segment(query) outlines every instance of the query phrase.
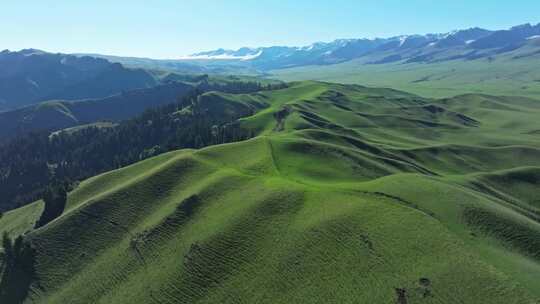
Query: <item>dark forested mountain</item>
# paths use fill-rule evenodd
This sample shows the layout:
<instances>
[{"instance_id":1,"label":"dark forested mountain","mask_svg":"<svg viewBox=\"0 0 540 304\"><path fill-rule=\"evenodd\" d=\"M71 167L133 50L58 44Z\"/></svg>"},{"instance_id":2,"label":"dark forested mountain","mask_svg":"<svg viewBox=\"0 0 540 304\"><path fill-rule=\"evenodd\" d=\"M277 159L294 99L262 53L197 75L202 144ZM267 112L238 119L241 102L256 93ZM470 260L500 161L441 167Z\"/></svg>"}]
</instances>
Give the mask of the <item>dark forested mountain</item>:
<instances>
[{"instance_id":1,"label":"dark forested mountain","mask_svg":"<svg viewBox=\"0 0 540 304\"><path fill-rule=\"evenodd\" d=\"M75 101L49 101L10 111L0 113L0 142L4 141L19 135L34 131L45 130L53 131L74 126L102 121L118 121L127 119L141 113L148 108L155 107L174 102L194 89L193 85L178 82L174 82L154 87L123 92L106 98Z\"/></svg>"},{"instance_id":2,"label":"dark forested mountain","mask_svg":"<svg viewBox=\"0 0 540 304\"><path fill-rule=\"evenodd\" d=\"M240 81L233 77L216 79L210 78L206 75L190 75L168 74L160 79L161 84L151 88L139 89L124 92L104 98L72 101L58 100L48 101L10 111L0 112L0 144L18 136L31 132L46 131L51 132L67 128L101 122L117 122L131 118L146 110L175 102L195 90L202 92L214 90L232 93L250 92L268 88L268 86L252 81ZM274 88L276 83L269 86Z\"/></svg>"},{"instance_id":3,"label":"dark forested mountain","mask_svg":"<svg viewBox=\"0 0 540 304\"><path fill-rule=\"evenodd\" d=\"M66 99L70 100L90 98L100 98L116 94L124 90L129 90L154 86L158 83L148 72L138 69L128 69L117 63L112 63L106 60L87 56L83 57L61 54L54 54L32 49L28 49L17 52L11 52L7 50L0 52L0 111L11 109L45 100L58 99Z\"/></svg>"}]
</instances>

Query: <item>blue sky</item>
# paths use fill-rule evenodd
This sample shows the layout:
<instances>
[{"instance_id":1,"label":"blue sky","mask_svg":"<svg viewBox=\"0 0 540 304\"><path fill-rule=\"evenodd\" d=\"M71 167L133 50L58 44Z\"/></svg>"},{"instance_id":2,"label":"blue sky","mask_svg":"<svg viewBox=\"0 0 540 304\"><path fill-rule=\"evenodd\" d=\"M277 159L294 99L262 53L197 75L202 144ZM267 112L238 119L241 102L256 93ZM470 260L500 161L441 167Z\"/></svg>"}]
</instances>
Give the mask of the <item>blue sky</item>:
<instances>
[{"instance_id":1,"label":"blue sky","mask_svg":"<svg viewBox=\"0 0 540 304\"><path fill-rule=\"evenodd\" d=\"M156 0L152 1L96 0L92 1L74 0L7 0L0 4L0 49L38 48L56 52L92 52L105 54L162 58L175 58L198 51L220 48L238 48L242 46L305 45L318 41L329 41L339 38L385 37L403 34L419 34L435 32L447 32L451 30L478 26L490 29L500 29L528 22L537 24L540 20L540 1L536 0L454 0L450 1L404 0L383 0L371 1L349 0L297 0L291 1L249 0Z\"/></svg>"}]
</instances>

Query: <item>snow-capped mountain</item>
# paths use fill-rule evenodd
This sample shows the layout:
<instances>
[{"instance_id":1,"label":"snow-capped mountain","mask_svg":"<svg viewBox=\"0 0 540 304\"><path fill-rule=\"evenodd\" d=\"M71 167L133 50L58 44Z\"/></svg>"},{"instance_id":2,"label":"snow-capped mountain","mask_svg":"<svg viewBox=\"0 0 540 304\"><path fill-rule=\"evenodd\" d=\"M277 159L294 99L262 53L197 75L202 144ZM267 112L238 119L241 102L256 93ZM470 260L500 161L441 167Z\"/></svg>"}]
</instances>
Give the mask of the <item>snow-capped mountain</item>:
<instances>
[{"instance_id":1,"label":"snow-capped mountain","mask_svg":"<svg viewBox=\"0 0 540 304\"><path fill-rule=\"evenodd\" d=\"M249 48L245 47L237 50L230 50L220 49L212 51L202 52L183 57L180 59L191 60L251 60L256 58L262 54L262 48Z\"/></svg>"},{"instance_id":2,"label":"snow-capped mountain","mask_svg":"<svg viewBox=\"0 0 540 304\"><path fill-rule=\"evenodd\" d=\"M480 28L474 28L453 31L448 33L419 35L405 35L387 38L363 39L342 39L331 42L319 42L303 47L274 46L270 47L249 48L245 47L237 50L218 49L213 51L202 52L179 58L184 61L199 61L203 64L214 64L218 61L241 64L261 70L268 70L307 65L322 65L333 64L353 60L361 60L367 64L377 64L401 61L405 63L418 62L429 62L460 59L473 59L485 57L521 47L540 35L540 25L523 24L506 30L492 31Z\"/></svg>"}]
</instances>

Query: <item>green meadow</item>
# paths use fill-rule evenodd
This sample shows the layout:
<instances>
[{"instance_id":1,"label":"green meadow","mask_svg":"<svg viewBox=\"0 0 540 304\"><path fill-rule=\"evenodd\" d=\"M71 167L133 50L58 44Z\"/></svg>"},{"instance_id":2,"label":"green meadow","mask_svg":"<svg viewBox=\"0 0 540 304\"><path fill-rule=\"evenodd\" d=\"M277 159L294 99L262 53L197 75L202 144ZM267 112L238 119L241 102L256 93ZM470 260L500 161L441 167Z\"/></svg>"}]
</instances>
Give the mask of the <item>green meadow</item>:
<instances>
[{"instance_id":1,"label":"green meadow","mask_svg":"<svg viewBox=\"0 0 540 304\"><path fill-rule=\"evenodd\" d=\"M436 99L395 90L309 81L291 83L288 88L249 94L206 93L198 101L224 116L249 107L256 112L237 121L244 128L253 130L258 136L243 142L170 152L84 181L70 193L63 215L38 230L33 228L43 209L42 201L8 212L0 220L0 231L15 237L22 234L35 247L34 274L24 303L487 303L539 303L540 295L540 101L523 97L498 97L476 93ZM494 93L513 93L495 82L476 87L481 92L495 87ZM437 92L435 88L409 90L427 96L446 96L453 91ZM376 82L377 74L369 76L369 71L362 77L348 79L347 73L332 80L359 82L369 78ZM283 72L284 78L298 78L302 70ZM450 77L444 86L457 84L458 80ZM408 83L398 83L392 87L408 89ZM534 94L539 88L524 90Z\"/></svg>"},{"instance_id":2,"label":"green meadow","mask_svg":"<svg viewBox=\"0 0 540 304\"><path fill-rule=\"evenodd\" d=\"M536 98L540 95L540 55L526 56L530 50L526 49L485 59L444 61L433 63L411 63L407 64L402 62L382 64L368 64L365 59L359 59L337 64L298 67L271 71L269 77L287 81L314 80L352 84L358 84L376 87L389 87L428 97L449 97L461 94L471 93L513 96L524 96Z\"/></svg>"}]
</instances>

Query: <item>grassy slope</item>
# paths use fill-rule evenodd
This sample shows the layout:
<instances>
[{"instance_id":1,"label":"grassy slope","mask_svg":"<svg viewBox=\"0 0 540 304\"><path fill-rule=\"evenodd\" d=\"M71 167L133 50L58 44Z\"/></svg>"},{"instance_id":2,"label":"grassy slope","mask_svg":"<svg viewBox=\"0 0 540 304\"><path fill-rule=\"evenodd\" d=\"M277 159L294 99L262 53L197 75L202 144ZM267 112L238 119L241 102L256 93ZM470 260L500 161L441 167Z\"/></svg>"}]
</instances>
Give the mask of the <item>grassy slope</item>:
<instances>
[{"instance_id":1,"label":"grassy slope","mask_svg":"<svg viewBox=\"0 0 540 304\"><path fill-rule=\"evenodd\" d=\"M239 102L266 108L241 121L244 126L258 130L262 135L246 142L169 153L87 180L71 193L65 214L47 226L28 234L37 248L37 279L28 302L45 303L308 303L391 303L396 301L395 288L406 288L408 303L536 303L540 297L540 227L537 183L540 178L540 143L538 139L540 103L527 99L510 99L472 95L434 101L391 90L304 82L283 90L249 95L207 94L204 102L217 102L225 112ZM38 203L7 213L0 221L0 230L15 234L30 230L42 207Z\"/></svg>"},{"instance_id":2,"label":"grassy slope","mask_svg":"<svg viewBox=\"0 0 540 304\"><path fill-rule=\"evenodd\" d=\"M468 93L485 93L498 95L540 97L540 55L525 57L518 59L513 58L524 54L510 53L506 55L497 56L495 60L491 62L486 59L481 59L469 61L449 61L427 64L418 63L410 64L397 63L383 64L365 64L365 60L357 60L334 65L322 66L310 66L272 71L272 77L287 81L300 80L316 80L356 84L378 87L390 87L429 97L445 97Z\"/></svg>"}]
</instances>

